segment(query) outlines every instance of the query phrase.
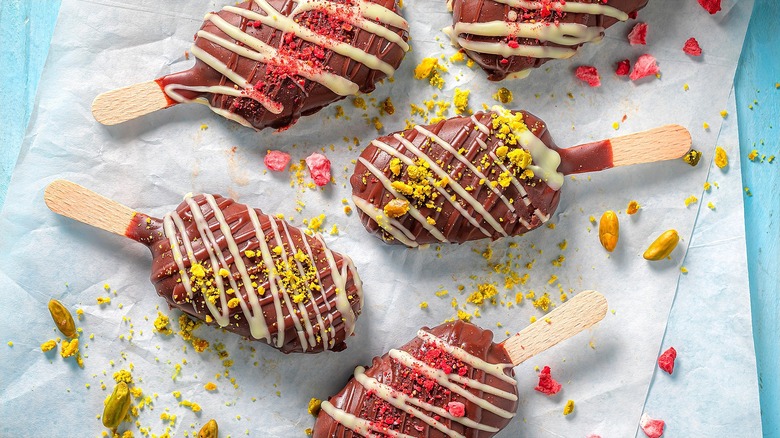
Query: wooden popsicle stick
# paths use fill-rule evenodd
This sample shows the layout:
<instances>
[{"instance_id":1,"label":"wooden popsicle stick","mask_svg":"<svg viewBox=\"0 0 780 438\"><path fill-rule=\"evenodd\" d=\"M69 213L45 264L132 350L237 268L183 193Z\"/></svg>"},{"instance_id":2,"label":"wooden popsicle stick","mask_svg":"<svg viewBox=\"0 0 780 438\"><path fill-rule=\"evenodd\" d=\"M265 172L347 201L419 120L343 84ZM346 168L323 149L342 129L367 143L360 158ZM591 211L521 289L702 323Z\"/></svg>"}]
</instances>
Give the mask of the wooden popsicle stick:
<instances>
[{"instance_id":1,"label":"wooden popsicle stick","mask_svg":"<svg viewBox=\"0 0 780 438\"><path fill-rule=\"evenodd\" d=\"M92 226L126 237L126 232L137 212L127 207L70 181L64 180L55 180L46 187L44 194L45 203L53 212Z\"/></svg>"},{"instance_id":2,"label":"wooden popsicle stick","mask_svg":"<svg viewBox=\"0 0 780 438\"><path fill-rule=\"evenodd\" d=\"M92 114L97 121L104 125L114 125L134 119L158 110L164 109L177 104L170 101L157 82L153 81L148 81L106 92L97 96L92 103Z\"/></svg>"},{"instance_id":3,"label":"wooden popsicle stick","mask_svg":"<svg viewBox=\"0 0 780 438\"><path fill-rule=\"evenodd\" d=\"M573 174L597 171L614 167L656 162L681 158L691 149L692 141L689 131L680 125L667 125L641 132L576 146L560 150L562 161L559 171L565 174Z\"/></svg>"},{"instance_id":4,"label":"wooden popsicle stick","mask_svg":"<svg viewBox=\"0 0 780 438\"><path fill-rule=\"evenodd\" d=\"M581 292L545 316L506 340L502 343L512 362L515 366L534 356L590 327L603 319L607 311L607 302L603 295L595 291L590 290Z\"/></svg>"}]
</instances>

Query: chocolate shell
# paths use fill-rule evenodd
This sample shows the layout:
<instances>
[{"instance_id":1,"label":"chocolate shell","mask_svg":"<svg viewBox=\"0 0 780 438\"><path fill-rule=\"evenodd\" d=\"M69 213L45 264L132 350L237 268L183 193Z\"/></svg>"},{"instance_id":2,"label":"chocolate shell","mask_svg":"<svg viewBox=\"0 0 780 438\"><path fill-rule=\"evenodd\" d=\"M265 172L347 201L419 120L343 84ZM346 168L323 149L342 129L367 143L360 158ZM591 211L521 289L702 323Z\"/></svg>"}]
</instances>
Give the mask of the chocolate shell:
<instances>
[{"instance_id":1,"label":"chocolate shell","mask_svg":"<svg viewBox=\"0 0 780 438\"><path fill-rule=\"evenodd\" d=\"M518 403L517 390L512 364L503 347L492 342L493 334L474 325L460 321L439 325L433 329L423 328L411 342L374 360L370 368L357 367L353 376L343 389L323 403L314 428L313 438L332 438L366 436L426 437L431 438L462 436L473 438L490 438L507 425L516 412Z\"/></svg>"},{"instance_id":2,"label":"chocolate shell","mask_svg":"<svg viewBox=\"0 0 780 438\"><path fill-rule=\"evenodd\" d=\"M452 0L453 26L445 30L450 36L454 44L459 47L488 73L488 80L498 81L508 78L521 78L551 59L563 59L572 57L583 43L602 40L605 29L620 21L626 21L647 4L648 0L598 0L536 1L514 0Z\"/></svg>"},{"instance_id":3,"label":"chocolate shell","mask_svg":"<svg viewBox=\"0 0 780 438\"><path fill-rule=\"evenodd\" d=\"M327 350L339 351L346 348L345 339L353 333L355 322L362 309L362 286L352 261L346 256L329 250L319 235L310 236L281 220L219 195L201 194L186 197L184 202L161 220L137 213L127 232L128 236L148 245L153 255L151 280L157 291L170 305L198 319L246 337L266 343L286 353L295 352L315 353Z\"/></svg>"},{"instance_id":4,"label":"chocolate shell","mask_svg":"<svg viewBox=\"0 0 780 438\"><path fill-rule=\"evenodd\" d=\"M398 8L394 0L254 0L224 7L220 12L207 14L190 53L196 57L196 65L189 70L163 77L157 81L172 103L194 102L208 105L214 112L244 125L260 129L268 127L283 128L292 125L301 116L315 113L327 105L348 95L373 92L376 83L394 73L408 49L408 24L397 12Z\"/></svg>"},{"instance_id":5,"label":"chocolate shell","mask_svg":"<svg viewBox=\"0 0 780 438\"><path fill-rule=\"evenodd\" d=\"M486 238L495 239L523 234L544 224L557 207L563 175L557 171L560 161L558 150L543 122L528 112L509 111L495 106L491 112L479 112L470 117L457 117L426 126L419 126L374 140L360 155L351 179L353 199L365 229L389 243L406 245L410 247L432 243L459 243Z\"/></svg>"}]
</instances>

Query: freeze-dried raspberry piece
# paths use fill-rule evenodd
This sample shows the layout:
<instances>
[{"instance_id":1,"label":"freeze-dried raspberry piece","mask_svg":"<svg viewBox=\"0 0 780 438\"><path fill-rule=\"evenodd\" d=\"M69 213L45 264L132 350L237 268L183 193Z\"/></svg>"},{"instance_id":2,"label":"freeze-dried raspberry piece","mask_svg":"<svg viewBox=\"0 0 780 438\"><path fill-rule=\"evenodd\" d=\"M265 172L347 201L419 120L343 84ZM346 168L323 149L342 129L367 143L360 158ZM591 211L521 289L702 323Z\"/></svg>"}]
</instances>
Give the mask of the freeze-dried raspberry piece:
<instances>
[{"instance_id":1,"label":"freeze-dried raspberry piece","mask_svg":"<svg viewBox=\"0 0 780 438\"><path fill-rule=\"evenodd\" d=\"M647 36L648 26L646 23L637 23L629 34L628 37L629 43L632 45L646 45L646 40Z\"/></svg>"},{"instance_id":2,"label":"freeze-dried raspberry piece","mask_svg":"<svg viewBox=\"0 0 780 438\"><path fill-rule=\"evenodd\" d=\"M699 4L706 10L711 14L714 14L721 10L721 0L698 0Z\"/></svg>"},{"instance_id":3,"label":"freeze-dried raspberry piece","mask_svg":"<svg viewBox=\"0 0 780 438\"><path fill-rule=\"evenodd\" d=\"M634 66L634 67L629 76L632 81L635 81L641 78L652 75L658 74L660 70L657 65L656 60L653 56L648 54L644 54L639 57Z\"/></svg>"},{"instance_id":4,"label":"freeze-dried raspberry piece","mask_svg":"<svg viewBox=\"0 0 780 438\"><path fill-rule=\"evenodd\" d=\"M561 390L562 385L560 384L551 377L551 370L549 366L545 366L539 375L539 381L538 385L534 389L537 391L547 395L553 395L557 393Z\"/></svg>"},{"instance_id":5,"label":"freeze-dried raspberry piece","mask_svg":"<svg viewBox=\"0 0 780 438\"><path fill-rule=\"evenodd\" d=\"M663 435L664 431L665 421L658 419L654 419L650 417L644 412L640 420L640 426L645 434L649 438L658 438Z\"/></svg>"},{"instance_id":6,"label":"freeze-dried raspberry piece","mask_svg":"<svg viewBox=\"0 0 780 438\"><path fill-rule=\"evenodd\" d=\"M617 63L615 73L619 76L625 76L629 74L630 68L630 61L627 59L620 61Z\"/></svg>"},{"instance_id":7,"label":"freeze-dried raspberry piece","mask_svg":"<svg viewBox=\"0 0 780 438\"><path fill-rule=\"evenodd\" d=\"M693 56L701 56L702 50L697 40L692 37L687 40L684 45L683 50L686 54Z\"/></svg>"},{"instance_id":8,"label":"freeze-dried raspberry piece","mask_svg":"<svg viewBox=\"0 0 780 438\"><path fill-rule=\"evenodd\" d=\"M575 74L577 78L585 82L592 87L598 87L601 85L600 78L598 74L598 70L592 66L579 66L576 70Z\"/></svg>"},{"instance_id":9,"label":"freeze-dried raspberry piece","mask_svg":"<svg viewBox=\"0 0 780 438\"><path fill-rule=\"evenodd\" d=\"M659 368L671 375L674 369L675 361L677 354L676 350L672 347L671 347L661 354L658 359Z\"/></svg>"},{"instance_id":10,"label":"freeze-dried raspberry piece","mask_svg":"<svg viewBox=\"0 0 780 438\"><path fill-rule=\"evenodd\" d=\"M325 155L318 153L314 153L305 159L307 166L316 185L321 186L327 185L330 180L331 176L330 170L331 164Z\"/></svg>"},{"instance_id":11,"label":"freeze-dried raspberry piece","mask_svg":"<svg viewBox=\"0 0 780 438\"><path fill-rule=\"evenodd\" d=\"M447 411L452 415L459 418L465 416L465 404L461 402L449 402L447 405Z\"/></svg>"},{"instance_id":12,"label":"freeze-dried raspberry piece","mask_svg":"<svg viewBox=\"0 0 780 438\"><path fill-rule=\"evenodd\" d=\"M266 167L270 170L275 171L283 171L289 162L291 158L289 154L280 151L274 150L269 150L266 155L264 159L264 163Z\"/></svg>"}]
</instances>

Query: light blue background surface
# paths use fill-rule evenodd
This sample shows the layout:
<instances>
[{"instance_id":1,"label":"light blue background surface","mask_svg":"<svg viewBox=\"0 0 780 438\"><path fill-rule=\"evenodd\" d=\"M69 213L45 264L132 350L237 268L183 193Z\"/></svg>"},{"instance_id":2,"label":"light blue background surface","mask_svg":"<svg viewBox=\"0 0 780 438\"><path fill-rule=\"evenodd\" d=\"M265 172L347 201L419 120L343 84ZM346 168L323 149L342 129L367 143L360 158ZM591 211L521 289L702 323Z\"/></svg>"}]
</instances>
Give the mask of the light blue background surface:
<instances>
[{"instance_id":1,"label":"light blue background surface","mask_svg":"<svg viewBox=\"0 0 780 438\"><path fill-rule=\"evenodd\" d=\"M743 182L753 195L745 197L745 215L752 307L764 436L773 437L780 436L780 295L780 166L780 90L774 85L780 82L780 0L757 0L745 43L735 82L739 122ZM0 81L4 103L0 108L0 207L3 201L34 102L36 90L57 16L60 0L0 0ZM767 155L779 155L773 164L751 162L744 157L754 148Z\"/></svg>"}]
</instances>

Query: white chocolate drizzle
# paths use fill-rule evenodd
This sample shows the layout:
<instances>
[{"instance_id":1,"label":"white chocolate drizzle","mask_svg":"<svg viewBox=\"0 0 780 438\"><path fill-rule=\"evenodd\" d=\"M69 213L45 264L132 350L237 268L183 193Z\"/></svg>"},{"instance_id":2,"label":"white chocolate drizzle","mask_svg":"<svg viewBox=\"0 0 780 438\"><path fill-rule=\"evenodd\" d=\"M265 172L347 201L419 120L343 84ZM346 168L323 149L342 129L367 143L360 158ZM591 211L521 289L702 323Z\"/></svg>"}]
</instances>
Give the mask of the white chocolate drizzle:
<instances>
[{"instance_id":1,"label":"white chocolate drizzle","mask_svg":"<svg viewBox=\"0 0 780 438\"><path fill-rule=\"evenodd\" d=\"M367 0L353 0L354 5L339 4L328 0L299 0L289 16L283 15L265 0L253 0L263 13L234 6L225 6L222 10L238 15L244 19L258 22L311 43L316 44L389 76L394 75L395 69L378 57L351 45L317 33L298 23L294 17L308 11L317 10L336 15L345 22L397 45L404 51L409 51L410 46L388 25L408 32L408 23L399 15L391 10ZM279 50L252 36L240 27L231 24L216 14L210 13L205 16L205 20L211 22L216 28L235 41L231 41L208 31L200 30L196 35L217 45L238 56L273 66L284 66L295 71L297 75L323 85L339 96L345 96L358 93L359 85L346 78L300 60ZM197 103L206 105L215 113L250 127L250 122L233 112L212 105L206 97L187 99L180 91L216 94L235 97L245 97L253 99L274 115L284 112L283 105L254 89L250 78L245 78L229 67L225 60L220 60L194 44L190 50L194 56L218 72L235 85L194 86L172 83L165 86L163 90L170 98L179 103Z\"/></svg>"},{"instance_id":2,"label":"white chocolate drizzle","mask_svg":"<svg viewBox=\"0 0 780 438\"><path fill-rule=\"evenodd\" d=\"M498 428L474 420L466 416L457 418L442 407L436 406L402 392L365 374L365 368L359 365L354 372L354 380L372 394L408 415L418 419L446 435L453 438L463 438L463 435L451 429L445 424L433 417L436 416L459 423L468 428L493 433L499 432ZM387 355L402 365L423 375L482 409L504 418L510 419L514 417L514 413L501 408L486 400L484 394L513 401L518 400L516 395L468 377L447 373L416 359L409 352L393 349ZM475 369L516 386L516 380L504 372L512 367L512 364L492 364L472 355L463 349L449 344L442 339L421 329L416 336L425 342L443 350L455 358ZM408 437L406 435L391 429L379 428L372 422L339 409L326 400L322 405L322 409L341 425L366 437L371 430L395 437ZM477 396L466 388L475 389L481 392L483 396Z\"/></svg>"},{"instance_id":3,"label":"white chocolate drizzle","mask_svg":"<svg viewBox=\"0 0 780 438\"><path fill-rule=\"evenodd\" d=\"M297 248L288 226L284 221L268 218L272 236L267 239L255 210L249 207L245 209L254 230L254 237L259 245L258 252L268 276L268 283L276 317L276 336L271 335L260 301L267 291L257 290L243 256L239 249L228 220L213 195L205 194L206 203L212 211L232 263L228 263L206 218L200 205L189 194L185 199L198 233L194 240L200 241L207 254L207 261L211 268L214 285L219 293L219 306L204 296L203 302L214 319L222 328L230 324L228 289L232 290L249 327L251 336L256 339L262 339L280 349L285 343L285 312L294 325L303 352L319 344L312 323L314 319L319 327L319 334L324 350L335 345L335 333L329 335L334 320L326 289L322 282L314 254L305 237L301 238L303 249ZM322 245L322 253L335 289L335 306L344 321L345 338L353 333L356 316L346 292L348 277L352 275L359 301L362 306L362 284L350 259L345 255L339 271L334 255L325 245L320 236L314 236ZM193 299L192 279L188 273L181 247L180 238L186 251L189 267L198 262L186 226L178 212L174 211L166 215L163 221L164 234L168 239L173 257L179 271L180 278L189 298ZM307 296L315 315L309 315L305 301L294 303L282 280L275 263L276 259L285 260L290 270L297 268L297 274L306 280ZM312 285L307 278L303 264L292 256L299 250L304 252L316 272L316 284ZM328 313L325 321L312 291L318 289ZM282 251L276 258L268 243L273 240ZM225 268L230 274L223 278L218 272Z\"/></svg>"},{"instance_id":4,"label":"white chocolate drizzle","mask_svg":"<svg viewBox=\"0 0 780 438\"><path fill-rule=\"evenodd\" d=\"M395 190L392 186L392 182L385 176L383 172L375 167L367 160L360 156L359 160L382 184L387 191L396 198L409 202L409 214L421 224L421 226L429 232L442 243L447 243L447 239L435 226L428 223L426 218L420 212L405 196Z\"/></svg>"},{"instance_id":5,"label":"white chocolate drizzle","mask_svg":"<svg viewBox=\"0 0 780 438\"><path fill-rule=\"evenodd\" d=\"M597 42L603 38L604 28L599 26L588 26L576 23L554 23L542 21L535 22L496 21L467 23L458 21L455 25L443 29L454 45L469 51L485 54L499 55L505 58L516 56L538 58L565 59L575 55L578 45L589 42ZM583 3L570 0L552 2L552 10L561 13L577 13L606 16L622 21L628 20L628 14L614 7L598 3ZM507 42L495 41L472 41L460 35L471 35L485 37L501 37L536 39L540 44L515 44L511 47ZM548 6L542 2L521 0L491 0L495 2L526 10L538 10ZM506 79L519 79L528 76L530 68L507 75ZM564 47L544 45L547 41Z\"/></svg>"},{"instance_id":6,"label":"white chocolate drizzle","mask_svg":"<svg viewBox=\"0 0 780 438\"><path fill-rule=\"evenodd\" d=\"M492 228L503 236L508 235L495 217L459 183L458 179L448 173L441 167L442 163L438 163L407 139L399 134L393 134L394 139L399 142L417 158L425 162L429 167L458 196L454 196L432 178L427 179L431 186L472 225L487 237L491 235L469 211L464 208L457 199L461 199L486 221ZM560 154L549 148L530 129L513 130L519 146L531 153L532 163L527 168L554 190L559 190L563 183L563 175L557 171L560 161ZM533 228L528 221L517 215L513 201L506 198L500 189L493 185L486 174L487 170L483 171L466 157L472 153L472 150L460 151L437 135L421 126L415 126L414 130L439 146L470 171L479 179L481 185L498 197L517 220L528 230ZM354 195L353 200L356 206L371 218L393 238L410 247L418 247L415 235L398 220L387 217L381 209L376 207L373 203ZM522 183L517 177L488 146L486 141L494 131L480 121L473 114L470 118L475 130L479 131L470 147L477 147L486 152L492 161L501 171L510 176L510 182L517 190L525 206L531 206L531 201ZM379 169L372 165L370 161L360 157L359 161L383 186L385 191L394 197L408 202L408 199L394 189L391 180ZM446 238L438 228L428 223L423 215L409 202L410 208L408 214L418 222L432 235L441 242L447 242ZM395 148L379 140L373 140L372 145L408 166L415 165L415 161ZM497 105L492 108L492 112L504 116L510 116L509 111ZM542 213L538 208L533 213L544 223L551 217ZM464 129L472 128L467 124Z\"/></svg>"},{"instance_id":7,"label":"white chocolate drizzle","mask_svg":"<svg viewBox=\"0 0 780 438\"><path fill-rule=\"evenodd\" d=\"M561 160L560 155L554 150L548 147L529 128L522 130L513 130L513 134L518 140L519 144L532 155L532 164L527 167L534 172L535 176L546 182L548 186L554 190L558 190L562 187L564 180L564 175L556 169L560 166ZM491 109L491 111L501 116L511 116L511 112L499 105L494 105Z\"/></svg>"}]
</instances>

